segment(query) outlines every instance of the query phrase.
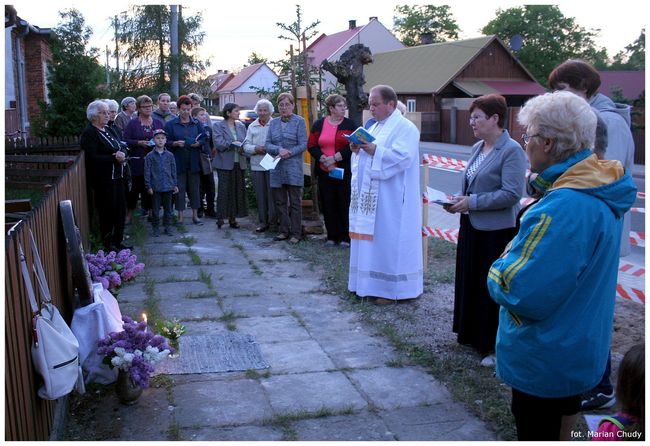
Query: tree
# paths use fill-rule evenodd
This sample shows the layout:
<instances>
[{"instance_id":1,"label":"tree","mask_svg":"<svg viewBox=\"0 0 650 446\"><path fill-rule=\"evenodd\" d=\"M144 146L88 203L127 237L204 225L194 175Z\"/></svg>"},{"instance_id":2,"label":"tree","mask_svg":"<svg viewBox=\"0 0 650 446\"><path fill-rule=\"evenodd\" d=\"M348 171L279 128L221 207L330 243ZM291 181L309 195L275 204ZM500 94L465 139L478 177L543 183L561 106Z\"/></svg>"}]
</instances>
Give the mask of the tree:
<instances>
[{"instance_id":1,"label":"tree","mask_svg":"<svg viewBox=\"0 0 650 446\"><path fill-rule=\"evenodd\" d=\"M260 63L267 63L268 59L264 57L259 55L255 52L253 52L249 55L246 66L254 65Z\"/></svg>"},{"instance_id":2,"label":"tree","mask_svg":"<svg viewBox=\"0 0 650 446\"><path fill-rule=\"evenodd\" d=\"M206 33L201 30L203 18L201 12L185 17L179 12L179 53L178 61L172 60L170 40L171 11L168 5L142 5L131 6L128 15L119 23L118 42L122 47L120 56L124 63L124 68L120 74L119 91L122 95L153 94L170 90L170 69L175 64L180 64L180 86L185 91L189 84L205 73L206 63L198 59L197 52L203 42Z\"/></svg>"},{"instance_id":3,"label":"tree","mask_svg":"<svg viewBox=\"0 0 650 446\"><path fill-rule=\"evenodd\" d=\"M574 18L564 16L558 7L553 5L527 5L522 7L515 7L504 10L498 9L496 15L481 31L485 34L495 34L506 43L510 41L511 37L518 34L523 37L523 47L516 53L519 59L541 84L546 85L548 76L554 67L570 58L580 58L589 61L598 69L606 66L607 54L604 48L597 48L593 40L599 30L588 30L578 25Z\"/></svg>"},{"instance_id":4,"label":"tree","mask_svg":"<svg viewBox=\"0 0 650 446\"><path fill-rule=\"evenodd\" d=\"M643 28L639 37L631 44L625 47L625 50L621 51L614 56L612 64L607 68L613 70L645 70L645 28Z\"/></svg>"},{"instance_id":5,"label":"tree","mask_svg":"<svg viewBox=\"0 0 650 446\"><path fill-rule=\"evenodd\" d=\"M459 28L451 13L449 6L419 5L410 6L408 5L399 5L394 8L395 15L393 18L394 25L392 30L399 35L403 44L407 46L414 46L419 44L421 34L426 33L431 33L433 38L432 43L442 42L453 39L458 39L458 34Z\"/></svg>"},{"instance_id":6,"label":"tree","mask_svg":"<svg viewBox=\"0 0 650 446\"><path fill-rule=\"evenodd\" d=\"M52 31L52 61L48 68L48 79L47 83L49 104L41 103L41 117L34 125L35 133L42 136L60 136L79 135L87 123L86 110L88 104L105 93L99 87L103 80L104 70L97 60L98 51L94 48L89 48L88 44L92 31L86 24L83 16L77 9L68 9L59 12L61 21Z\"/></svg>"}]
</instances>

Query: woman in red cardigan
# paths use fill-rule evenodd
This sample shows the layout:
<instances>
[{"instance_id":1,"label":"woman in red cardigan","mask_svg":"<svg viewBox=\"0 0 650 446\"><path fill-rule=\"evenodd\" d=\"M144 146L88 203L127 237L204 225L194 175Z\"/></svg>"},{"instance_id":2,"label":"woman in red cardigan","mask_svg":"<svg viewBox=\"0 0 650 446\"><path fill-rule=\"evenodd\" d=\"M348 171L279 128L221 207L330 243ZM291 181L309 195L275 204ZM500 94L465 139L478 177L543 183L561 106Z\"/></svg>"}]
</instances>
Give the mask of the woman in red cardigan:
<instances>
[{"instance_id":1,"label":"woman in red cardigan","mask_svg":"<svg viewBox=\"0 0 650 446\"><path fill-rule=\"evenodd\" d=\"M333 246L337 244L343 247L349 247L349 221L350 187L351 174L350 165L351 152L349 142L343 135L350 135L356 128L354 122L344 116L347 109L346 101L342 96L335 94L327 97L325 101L328 115L313 124L308 141L308 150L311 155L319 164L315 169L327 234L326 246Z\"/></svg>"}]
</instances>

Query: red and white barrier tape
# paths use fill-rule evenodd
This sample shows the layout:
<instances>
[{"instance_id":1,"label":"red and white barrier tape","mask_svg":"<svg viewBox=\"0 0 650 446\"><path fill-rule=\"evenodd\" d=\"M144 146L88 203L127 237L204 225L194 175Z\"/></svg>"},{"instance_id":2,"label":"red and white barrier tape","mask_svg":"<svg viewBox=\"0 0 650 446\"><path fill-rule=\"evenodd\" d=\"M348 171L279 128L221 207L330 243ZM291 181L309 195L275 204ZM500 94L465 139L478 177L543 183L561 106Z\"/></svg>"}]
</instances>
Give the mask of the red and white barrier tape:
<instances>
[{"instance_id":1,"label":"red and white barrier tape","mask_svg":"<svg viewBox=\"0 0 650 446\"><path fill-rule=\"evenodd\" d=\"M645 295L644 291L631 286L625 285L619 283L617 284L616 293L617 297L633 301L638 303L645 304ZM426 226L422 228L422 235L425 237L435 237L457 244L458 242L458 229L446 229L432 228ZM645 269L641 267L625 262L621 262L619 269L619 273L629 274L640 280L645 274ZM628 282L628 280L624 280L624 282Z\"/></svg>"},{"instance_id":2,"label":"red and white barrier tape","mask_svg":"<svg viewBox=\"0 0 650 446\"><path fill-rule=\"evenodd\" d=\"M631 212L640 213L645 213L645 208L638 207L634 207L630 209Z\"/></svg>"},{"instance_id":3,"label":"red and white barrier tape","mask_svg":"<svg viewBox=\"0 0 650 446\"><path fill-rule=\"evenodd\" d=\"M640 199L645 199L645 192L637 192L637 198Z\"/></svg>"},{"instance_id":4,"label":"red and white barrier tape","mask_svg":"<svg viewBox=\"0 0 650 446\"><path fill-rule=\"evenodd\" d=\"M631 230L630 235L630 243L635 246L644 247L645 247L645 233L643 232L632 232Z\"/></svg>"}]
</instances>

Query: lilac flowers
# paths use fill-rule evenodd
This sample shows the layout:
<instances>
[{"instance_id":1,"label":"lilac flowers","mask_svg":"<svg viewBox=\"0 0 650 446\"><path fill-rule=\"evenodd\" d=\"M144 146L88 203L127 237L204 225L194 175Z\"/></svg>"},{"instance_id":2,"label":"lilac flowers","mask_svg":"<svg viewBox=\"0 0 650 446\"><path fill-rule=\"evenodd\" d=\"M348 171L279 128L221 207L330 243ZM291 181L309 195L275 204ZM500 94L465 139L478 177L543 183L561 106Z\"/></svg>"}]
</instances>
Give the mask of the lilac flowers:
<instances>
[{"instance_id":1,"label":"lilac flowers","mask_svg":"<svg viewBox=\"0 0 650 446\"><path fill-rule=\"evenodd\" d=\"M136 322L127 316L122 316L124 331L110 333L107 337L99 341L97 353L105 356L104 362L112 368L116 367L121 370L128 371L134 383L144 388L148 387L150 375L154 372L154 366L168 356L170 352L174 351L168 344L166 339L147 330L147 322Z\"/></svg>"},{"instance_id":2,"label":"lilac flowers","mask_svg":"<svg viewBox=\"0 0 650 446\"><path fill-rule=\"evenodd\" d=\"M102 250L98 251L97 254L86 254L86 258L91 276L93 282L100 282L105 289L113 290L121 286L122 282L129 281L144 269L144 263L137 263L137 257L131 254L131 250L127 249L123 249L118 252L112 251L107 254Z\"/></svg>"}]
</instances>

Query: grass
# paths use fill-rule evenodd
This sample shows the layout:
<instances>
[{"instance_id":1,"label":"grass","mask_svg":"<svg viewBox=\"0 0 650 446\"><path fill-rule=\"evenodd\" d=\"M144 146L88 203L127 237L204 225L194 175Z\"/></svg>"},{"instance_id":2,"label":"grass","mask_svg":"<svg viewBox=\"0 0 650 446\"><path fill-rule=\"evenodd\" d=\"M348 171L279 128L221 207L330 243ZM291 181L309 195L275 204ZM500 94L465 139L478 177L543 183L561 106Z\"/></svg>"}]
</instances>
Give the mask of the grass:
<instances>
[{"instance_id":1,"label":"grass","mask_svg":"<svg viewBox=\"0 0 650 446\"><path fill-rule=\"evenodd\" d=\"M148 232L146 227L144 217L139 216L138 212L134 212L131 223L127 231L130 237L129 240L136 246L142 247L147 239L148 237Z\"/></svg>"},{"instance_id":2,"label":"grass","mask_svg":"<svg viewBox=\"0 0 650 446\"><path fill-rule=\"evenodd\" d=\"M183 244L187 246L188 247L190 247L196 243L196 241L195 237L191 236L182 236L179 240L178 238L178 242Z\"/></svg>"},{"instance_id":3,"label":"grass","mask_svg":"<svg viewBox=\"0 0 650 446\"><path fill-rule=\"evenodd\" d=\"M200 269L199 272L198 281L199 281L205 284L210 290L214 290L214 286L212 280L212 275L211 273L207 273L202 269Z\"/></svg>"},{"instance_id":4,"label":"grass","mask_svg":"<svg viewBox=\"0 0 650 446\"><path fill-rule=\"evenodd\" d=\"M189 248L187 252L187 253L191 260L193 265L201 265L202 261L200 257L197 252L193 249Z\"/></svg>"},{"instance_id":5,"label":"grass","mask_svg":"<svg viewBox=\"0 0 650 446\"><path fill-rule=\"evenodd\" d=\"M250 379L255 379L257 380L263 378L269 378L271 375L270 369L265 369L264 373L261 373L254 369L249 369L245 371L245 376Z\"/></svg>"},{"instance_id":6,"label":"grass","mask_svg":"<svg viewBox=\"0 0 650 446\"><path fill-rule=\"evenodd\" d=\"M227 322L226 328L230 331L236 331L237 329L236 323L230 322L228 324Z\"/></svg>"},{"instance_id":7,"label":"grass","mask_svg":"<svg viewBox=\"0 0 650 446\"><path fill-rule=\"evenodd\" d=\"M230 311L226 312L222 315L222 316L218 318L219 321L226 322L233 322L237 319L242 317L243 316L237 314L237 313Z\"/></svg>"},{"instance_id":8,"label":"grass","mask_svg":"<svg viewBox=\"0 0 650 446\"><path fill-rule=\"evenodd\" d=\"M210 290L211 291L197 292L195 293L189 292L184 295L185 298L192 299L201 299L214 297L218 297L218 293L216 291Z\"/></svg>"},{"instance_id":9,"label":"grass","mask_svg":"<svg viewBox=\"0 0 650 446\"><path fill-rule=\"evenodd\" d=\"M422 365L428 369L431 374L449 389L455 400L465 404L468 409L484 420L491 424L503 440L515 440L516 436L514 424L509 405L509 392L494 375L494 368L476 367L477 356L459 346L431 350L430 346L418 344L411 340L410 334L399 330L399 324L381 315L388 311L405 321L413 319L413 315L396 307L378 307L357 299L348 299L346 305L351 309L359 313L364 321L390 340L392 344L402 357L388 362L386 366L399 367L411 363ZM315 266L326 266L324 273L324 290L342 296L352 296L347 289L349 252L345 250L330 249L326 250L321 247L322 241L306 240L297 245L287 245L286 248L293 256L309 262ZM451 243L431 237L428 241L428 263L425 278L425 293L435 294L437 286L446 285L454 283L456 247Z\"/></svg>"},{"instance_id":10,"label":"grass","mask_svg":"<svg viewBox=\"0 0 650 446\"><path fill-rule=\"evenodd\" d=\"M355 410L353 406L349 406L340 410L333 410L323 407L316 411L301 410L296 412L292 412L283 414L278 414L273 417L262 421L262 425L270 425L275 426L281 429L283 433L282 441L296 441L298 438L297 433L291 424L294 422L304 420L321 418L339 415L350 415L355 413Z\"/></svg>"}]
</instances>

